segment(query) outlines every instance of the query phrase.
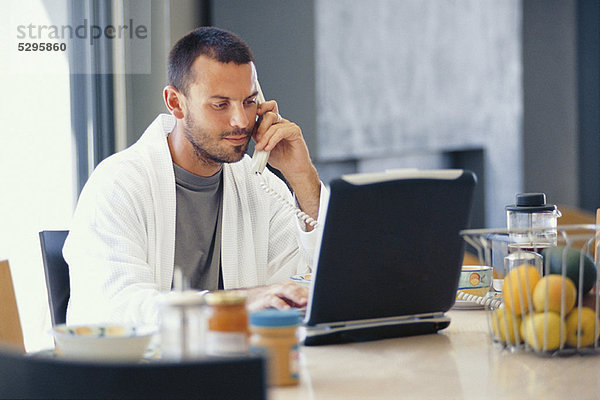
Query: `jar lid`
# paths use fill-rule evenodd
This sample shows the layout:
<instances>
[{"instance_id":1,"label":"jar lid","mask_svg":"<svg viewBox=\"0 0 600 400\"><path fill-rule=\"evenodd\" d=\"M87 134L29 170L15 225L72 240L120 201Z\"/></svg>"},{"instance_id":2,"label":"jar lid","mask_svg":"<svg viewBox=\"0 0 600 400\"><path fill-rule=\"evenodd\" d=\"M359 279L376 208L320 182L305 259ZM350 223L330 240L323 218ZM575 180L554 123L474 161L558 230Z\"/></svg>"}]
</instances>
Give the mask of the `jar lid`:
<instances>
[{"instance_id":1,"label":"jar lid","mask_svg":"<svg viewBox=\"0 0 600 400\"><path fill-rule=\"evenodd\" d=\"M250 313L249 320L250 318L250 325L264 327L273 327L296 326L300 320L300 312L296 309L287 310L269 309L258 311Z\"/></svg>"},{"instance_id":2,"label":"jar lid","mask_svg":"<svg viewBox=\"0 0 600 400\"><path fill-rule=\"evenodd\" d=\"M200 305L204 304L204 298L203 296L205 292L200 291L188 290L189 291L178 292L176 291L170 292L163 297L161 303L163 306L180 307L193 306Z\"/></svg>"},{"instance_id":3,"label":"jar lid","mask_svg":"<svg viewBox=\"0 0 600 400\"><path fill-rule=\"evenodd\" d=\"M530 213L538 212L551 211L556 211L557 209L556 205L546 204L546 195L543 193L521 193L516 195L516 204L506 206L506 211L514 211Z\"/></svg>"},{"instance_id":4,"label":"jar lid","mask_svg":"<svg viewBox=\"0 0 600 400\"><path fill-rule=\"evenodd\" d=\"M247 296L247 292L240 290L220 290L207 293L204 297L207 305L237 305L245 303Z\"/></svg>"}]
</instances>

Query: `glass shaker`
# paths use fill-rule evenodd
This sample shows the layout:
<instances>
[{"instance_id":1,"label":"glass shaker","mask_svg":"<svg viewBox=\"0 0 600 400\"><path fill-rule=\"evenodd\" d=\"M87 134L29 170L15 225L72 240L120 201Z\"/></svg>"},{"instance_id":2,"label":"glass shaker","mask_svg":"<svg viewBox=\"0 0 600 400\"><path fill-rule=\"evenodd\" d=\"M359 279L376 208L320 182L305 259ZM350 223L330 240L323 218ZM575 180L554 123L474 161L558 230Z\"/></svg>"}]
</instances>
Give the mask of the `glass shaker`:
<instances>
[{"instance_id":1,"label":"glass shaker","mask_svg":"<svg viewBox=\"0 0 600 400\"><path fill-rule=\"evenodd\" d=\"M507 226L509 231L510 241L512 245L526 251L531 251L540 252L546 247L556 246L557 240L557 219L561 214L555 205L546 203L546 195L543 193L522 193L516 195L516 204L506 206L507 220Z\"/></svg>"},{"instance_id":2,"label":"glass shaker","mask_svg":"<svg viewBox=\"0 0 600 400\"><path fill-rule=\"evenodd\" d=\"M522 193L516 195L516 204L506 206L507 218L507 226L509 233L508 255L504 258L504 274L521 265L526 264L535 266L541 274L543 267L543 259L540 253L547 247L557 246L557 218L562 215L555 205L546 203L546 195L542 193Z\"/></svg>"},{"instance_id":3,"label":"glass shaker","mask_svg":"<svg viewBox=\"0 0 600 400\"><path fill-rule=\"evenodd\" d=\"M204 300L203 295L207 291L201 292L189 290L180 292L176 291L168 293L163 299L160 310L161 359L169 361L178 361L202 358L205 354L205 334L207 327L206 318L204 310Z\"/></svg>"}]
</instances>

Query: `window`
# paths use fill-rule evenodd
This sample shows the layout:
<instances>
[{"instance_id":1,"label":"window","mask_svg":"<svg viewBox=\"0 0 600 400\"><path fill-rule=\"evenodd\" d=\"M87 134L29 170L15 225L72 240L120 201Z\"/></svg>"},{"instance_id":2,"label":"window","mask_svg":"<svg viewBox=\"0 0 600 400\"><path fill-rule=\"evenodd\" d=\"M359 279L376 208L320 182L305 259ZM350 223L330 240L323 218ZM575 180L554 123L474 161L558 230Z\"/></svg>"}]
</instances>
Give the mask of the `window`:
<instances>
[{"instance_id":1,"label":"window","mask_svg":"<svg viewBox=\"0 0 600 400\"><path fill-rule=\"evenodd\" d=\"M53 346L52 339L49 334L50 322L38 235L38 231L45 229L65 229L73 211L76 194L75 160L71 129L70 88L68 60L66 54L32 52L20 59L17 49L18 42L38 42L17 38L16 26L33 24L51 25L53 20L62 18L66 20L67 3L33 0L24 3L16 1L10 3L10 39L0 50L0 63L4 64L0 69L0 85L5 90L0 102L0 118L3 122L0 145L0 258L9 259L27 351L32 351Z\"/></svg>"}]
</instances>

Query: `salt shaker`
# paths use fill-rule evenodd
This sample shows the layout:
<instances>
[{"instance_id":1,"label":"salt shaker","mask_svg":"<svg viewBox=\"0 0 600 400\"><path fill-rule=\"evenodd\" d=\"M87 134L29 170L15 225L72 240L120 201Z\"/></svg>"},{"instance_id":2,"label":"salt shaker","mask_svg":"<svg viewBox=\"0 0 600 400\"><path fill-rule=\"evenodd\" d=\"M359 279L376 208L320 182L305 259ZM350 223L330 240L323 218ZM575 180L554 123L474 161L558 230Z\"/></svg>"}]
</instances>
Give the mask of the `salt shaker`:
<instances>
[{"instance_id":1,"label":"salt shaker","mask_svg":"<svg viewBox=\"0 0 600 400\"><path fill-rule=\"evenodd\" d=\"M203 292L189 290L181 292L171 292L164 297L160 308L161 359L173 361L196 359L205 356L205 344L206 320L204 312L204 305Z\"/></svg>"}]
</instances>

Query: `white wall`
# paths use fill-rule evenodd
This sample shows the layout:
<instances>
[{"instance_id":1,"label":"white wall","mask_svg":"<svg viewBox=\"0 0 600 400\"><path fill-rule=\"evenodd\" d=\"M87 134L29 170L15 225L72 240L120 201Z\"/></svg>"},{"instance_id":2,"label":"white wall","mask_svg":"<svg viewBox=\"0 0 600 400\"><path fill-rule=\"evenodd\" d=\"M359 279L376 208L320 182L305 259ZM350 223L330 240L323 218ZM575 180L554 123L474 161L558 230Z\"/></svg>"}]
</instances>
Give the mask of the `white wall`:
<instances>
[{"instance_id":1,"label":"white wall","mask_svg":"<svg viewBox=\"0 0 600 400\"><path fill-rule=\"evenodd\" d=\"M423 155L422 163L434 168L443 160L443 152L481 148L484 152L486 224L490 227L505 226L504 206L512 202L522 186L521 0L463 0L459 1L411 0L396 1L390 0L315 0L316 32L316 64L318 155L319 161L357 159L359 168L363 159L369 160L367 167L384 159L388 167L400 167L415 162L415 155Z\"/></svg>"}]
</instances>

